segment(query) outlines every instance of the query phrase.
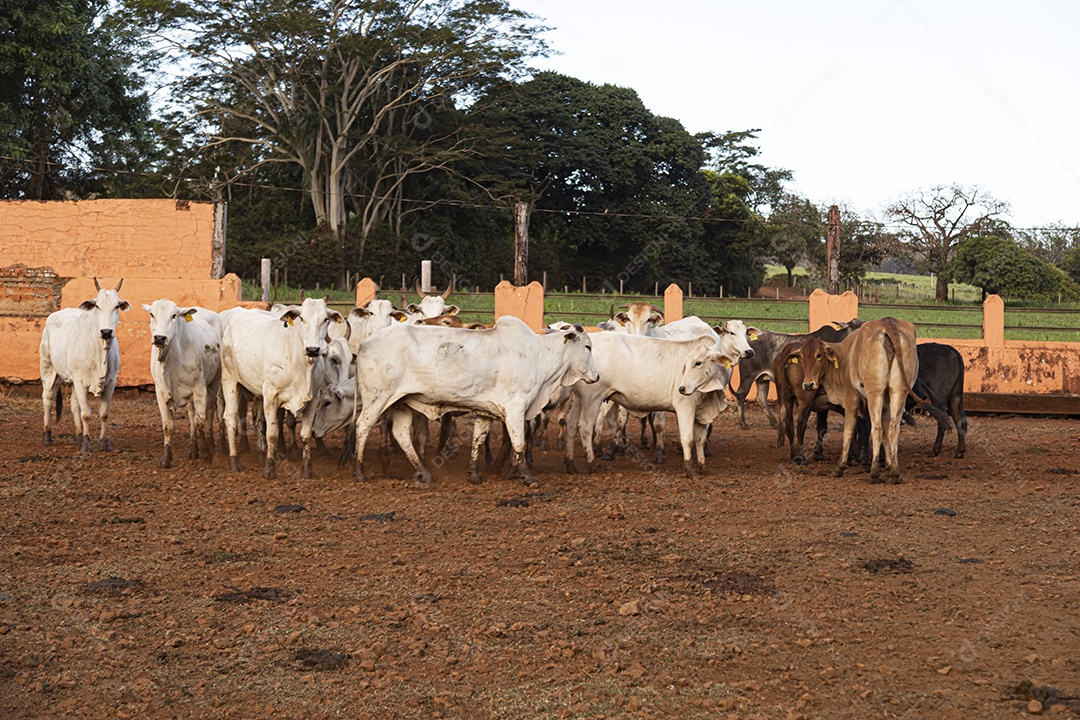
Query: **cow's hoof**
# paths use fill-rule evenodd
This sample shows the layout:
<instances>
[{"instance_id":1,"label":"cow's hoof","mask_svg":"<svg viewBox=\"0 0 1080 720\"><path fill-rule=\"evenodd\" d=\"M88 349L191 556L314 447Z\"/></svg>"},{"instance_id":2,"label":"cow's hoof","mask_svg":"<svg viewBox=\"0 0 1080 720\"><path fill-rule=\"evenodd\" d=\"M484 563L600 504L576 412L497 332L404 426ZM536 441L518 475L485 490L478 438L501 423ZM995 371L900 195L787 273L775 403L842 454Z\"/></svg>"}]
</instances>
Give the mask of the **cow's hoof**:
<instances>
[{"instance_id":1,"label":"cow's hoof","mask_svg":"<svg viewBox=\"0 0 1080 720\"><path fill-rule=\"evenodd\" d=\"M665 454L663 450L658 446L655 450L653 458L653 463L659 465L664 464L665 460Z\"/></svg>"},{"instance_id":2,"label":"cow's hoof","mask_svg":"<svg viewBox=\"0 0 1080 720\"><path fill-rule=\"evenodd\" d=\"M526 486L533 486L539 483L536 478L532 473L526 470L522 473L522 478Z\"/></svg>"},{"instance_id":3,"label":"cow's hoof","mask_svg":"<svg viewBox=\"0 0 1080 720\"><path fill-rule=\"evenodd\" d=\"M43 444L46 446L50 446L55 444L51 431L44 431L43 434Z\"/></svg>"},{"instance_id":4,"label":"cow's hoof","mask_svg":"<svg viewBox=\"0 0 1080 720\"><path fill-rule=\"evenodd\" d=\"M365 484L368 482L368 478L364 470L361 467L357 466L354 469L354 478L356 482Z\"/></svg>"},{"instance_id":5,"label":"cow's hoof","mask_svg":"<svg viewBox=\"0 0 1080 720\"><path fill-rule=\"evenodd\" d=\"M268 480L272 480L276 479L276 461L272 458L268 458L264 467L263 478Z\"/></svg>"},{"instance_id":6,"label":"cow's hoof","mask_svg":"<svg viewBox=\"0 0 1080 720\"><path fill-rule=\"evenodd\" d=\"M929 454L929 457L937 457L940 453L942 448L938 447L933 447Z\"/></svg>"},{"instance_id":7,"label":"cow's hoof","mask_svg":"<svg viewBox=\"0 0 1080 720\"><path fill-rule=\"evenodd\" d=\"M585 473L590 475L596 473L596 465L595 461L590 461L586 463Z\"/></svg>"},{"instance_id":8,"label":"cow's hoof","mask_svg":"<svg viewBox=\"0 0 1080 720\"><path fill-rule=\"evenodd\" d=\"M713 453L712 454L711 446L707 443L704 447L704 454L705 458L712 457Z\"/></svg>"},{"instance_id":9,"label":"cow's hoof","mask_svg":"<svg viewBox=\"0 0 1080 720\"><path fill-rule=\"evenodd\" d=\"M414 483L419 487L424 488L429 487L432 483L432 475L425 469L421 468L414 474Z\"/></svg>"},{"instance_id":10,"label":"cow's hoof","mask_svg":"<svg viewBox=\"0 0 1080 720\"><path fill-rule=\"evenodd\" d=\"M954 454L954 458L959 459L963 459L966 451L958 449Z\"/></svg>"},{"instance_id":11,"label":"cow's hoof","mask_svg":"<svg viewBox=\"0 0 1080 720\"><path fill-rule=\"evenodd\" d=\"M171 445L167 444L164 447L163 453L158 463L158 468L170 468L172 460L172 450Z\"/></svg>"},{"instance_id":12,"label":"cow's hoof","mask_svg":"<svg viewBox=\"0 0 1080 720\"><path fill-rule=\"evenodd\" d=\"M600 458L606 461L612 461L615 459L617 452L616 448L614 444L611 444L605 451Z\"/></svg>"},{"instance_id":13,"label":"cow's hoof","mask_svg":"<svg viewBox=\"0 0 1080 720\"><path fill-rule=\"evenodd\" d=\"M775 418L770 416L769 418L770 426L775 430L778 426L778 422Z\"/></svg>"},{"instance_id":14,"label":"cow's hoof","mask_svg":"<svg viewBox=\"0 0 1080 720\"><path fill-rule=\"evenodd\" d=\"M102 438L99 442L99 450L107 452L112 450L111 443L108 438Z\"/></svg>"},{"instance_id":15,"label":"cow's hoof","mask_svg":"<svg viewBox=\"0 0 1080 720\"><path fill-rule=\"evenodd\" d=\"M189 447L187 453L187 458L190 460L194 460L199 459L200 455L197 444L193 442Z\"/></svg>"},{"instance_id":16,"label":"cow's hoof","mask_svg":"<svg viewBox=\"0 0 1080 720\"><path fill-rule=\"evenodd\" d=\"M481 474L476 470L471 470L468 477L468 482L474 485L482 484L483 480Z\"/></svg>"},{"instance_id":17,"label":"cow's hoof","mask_svg":"<svg viewBox=\"0 0 1080 720\"><path fill-rule=\"evenodd\" d=\"M800 453L791 457L792 462L797 466L802 466L806 464L806 458L804 454Z\"/></svg>"},{"instance_id":18,"label":"cow's hoof","mask_svg":"<svg viewBox=\"0 0 1080 720\"><path fill-rule=\"evenodd\" d=\"M813 460L820 462L825 460L826 458L823 452L815 452L813 456Z\"/></svg>"},{"instance_id":19,"label":"cow's hoof","mask_svg":"<svg viewBox=\"0 0 1080 720\"><path fill-rule=\"evenodd\" d=\"M578 474L578 471L575 464L573 460L569 459L564 459L564 468L566 473L571 475Z\"/></svg>"},{"instance_id":20,"label":"cow's hoof","mask_svg":"<svg viewBox=\"0 0 1080 720\"><path fill-rule=\"evenodd\" d=\"M234 472L239 472L243 470L240 462L238 456L231 455L229 460L230 470Z\"/></svg>"},{"instance_id":21,"label":"cow's hoof","mask_svg":"<svg viewBox=\"0 0 1080 720\"><path fill-rule=\"evenodd\" d=\"M844 473L844 467L840 466L834 469L833 475L835 478L839 478L843 477Z\"/></svg>"},{"instance_id":22,"label":"cow's hoof","mask_svg":"<svg viewBox=\"0 0 1080 720\"><path fill-rule=\"evenodd\" d=\"M743 420L738 421L738 427L743 430L748 430L749 428L748 424Z\"/></svg>"},{"instance_id":23,"label":"cow's hoof","mask_svg":"<svg viewBox=\"0 0 1080 720\"><path fill-rule=\"evenodd\" d=\"M310 458L305 458L302 460L301 475L301 479L314 479L315 476Z\"/></svg>"},{"instance_id":24,"label":"cow's hoof","mask_svg":"<svg viewBox=\"0 0 1080 720\"><path fill-rule=\"evenodd\" d=\"M93 452L93 443L89 435L82 435L78 436L78 440L80 448L80 452L88 453Z\"/></svg>"}]
</instances>

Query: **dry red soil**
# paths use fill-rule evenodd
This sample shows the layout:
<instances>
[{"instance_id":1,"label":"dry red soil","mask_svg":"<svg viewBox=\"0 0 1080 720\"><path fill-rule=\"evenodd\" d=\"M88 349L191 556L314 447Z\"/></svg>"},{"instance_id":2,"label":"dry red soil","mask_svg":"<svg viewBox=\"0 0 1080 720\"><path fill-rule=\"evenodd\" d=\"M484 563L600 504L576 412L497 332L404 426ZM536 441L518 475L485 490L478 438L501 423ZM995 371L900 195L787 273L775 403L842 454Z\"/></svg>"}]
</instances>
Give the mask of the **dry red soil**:
<instances>
[{"instance_id":1,"label":"dry red soil","mask_svg":"<svg viewBox=\"0 0 1080 720\"><path fill-rule=\"evenodd\" d=\"M467 457L444 457L429 488L416 489L403 456L396 452L384 473L372 449L371 483L359 485L329 457L316 458L316 480L299 480L299 462L279 463L277 481L262 480L258 458L248 455L243 473L231 474L220 455L208 466L177 451L173 469L159 471L160 431L152 393L127 392L114 399L113 453L77 454L66 407L56 446L41 446L41 400L10 388L0 403L0 717L295 718L993 718L1080 717L1080 422L1063 418L972 417L967 458L951 458L955 436L946 439L946 455L927 458L934 432L929 420L901 433L902 484L871 485L861 468L833 478L831 461L795 468L758 409L750 409L751 430L739 432L730 413L717 419L705 478L686 479L673 446L663 467L622 456L590 475L567 476L557 450L536 452L534 488L490 473L479 487L466 482ZM835 459L839 431L834 423L825 450Z\"/></svg>"}]
</instances>

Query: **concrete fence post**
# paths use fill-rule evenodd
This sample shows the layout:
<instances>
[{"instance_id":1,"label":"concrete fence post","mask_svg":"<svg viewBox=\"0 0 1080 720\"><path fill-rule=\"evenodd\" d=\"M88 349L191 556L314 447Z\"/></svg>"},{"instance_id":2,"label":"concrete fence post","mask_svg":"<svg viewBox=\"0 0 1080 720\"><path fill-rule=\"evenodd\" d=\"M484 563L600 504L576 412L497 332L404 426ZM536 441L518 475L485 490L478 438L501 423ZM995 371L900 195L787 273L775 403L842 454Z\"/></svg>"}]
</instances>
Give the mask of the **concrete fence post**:
<instances>
[{"instance_id":1,"label":"concrete fence post","mask_svg":"<svg viewBox=\"0 0 1080 720\"><path fill-rule=\"evenodd\" d=\"M983 344L987 347L994 347L1001 348L1005 346L1004 331L1004 302L997 294L991 294L983 301L983 313L982 332Z\"/></svg>"},{"instance_id":2,"label":"concrete fence post","mask_svg":"<svg viewBox=\"0 0 1080 720\"><path fill-rule=\"evenodd\" d=\"M683 293L680 287L675 284L671 284L666 289L664 295L664 319L665 323L671 323L683 319Z\"/></svg>"},{"instance_id":3,"label":"concrete fence post","mask_svg":"<svg viewBox=\"0 0 1080 720\"><path fill-rule=\"evenodd\" d=\"M539 332L544 326L544 288L539 282L534 281L523 287L515 286L505 279L496 286L494 294L494 316L496 320L503 316L509 315L517 317L523 321L533 330Z\"/></svg>"},{"instance_id":4,"label":"concrete fence post","mask_svg":"<svg viewBox=\"0 0 1080 720\"><path fill-rule=\"evenodd\" d=\"M859 311L859 304L857 295L849 290L839 295L831 295L819 288L811 293L808 302L808 331L812 332L833 322L847 322L856 318Z\"/></svg>"},{"instance_id":5,"label":"concrete fence post","mask_svg":"<svg viewBox=\"0 0 1080 720\"><path fill-rule=\"evenodd\" d=\"M360 307L374 299L378 290L378 286L376 282L370 278L365 277L358 282L355 287L355 306Z\"/></svg>"}]
</instances>

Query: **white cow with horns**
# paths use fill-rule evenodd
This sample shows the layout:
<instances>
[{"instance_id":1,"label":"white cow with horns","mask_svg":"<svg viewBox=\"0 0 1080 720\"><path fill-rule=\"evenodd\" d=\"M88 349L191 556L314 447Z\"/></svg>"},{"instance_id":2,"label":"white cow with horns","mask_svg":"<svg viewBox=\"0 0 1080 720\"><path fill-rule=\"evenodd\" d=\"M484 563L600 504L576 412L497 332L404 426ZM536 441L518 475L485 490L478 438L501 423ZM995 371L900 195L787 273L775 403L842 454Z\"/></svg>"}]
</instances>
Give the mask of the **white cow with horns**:
<instances>
[{"instance_id":1,"label":"white cow with horns","mask_svg":"<svg viewBox=\"0 0 1080 720\"><path fill-rule=\"evenodd\" d=\"M306 298L300 306L290 306L278 314L257 310L231 311L226 326L222 343L222 387L225 405L225 422L230 454L230 468L241 470L237 449L237 427L239 423L240 387L261 398L266 425L266 455L263 477L271 479L276 477L275 453L278 435L278 408L284 408L301 420L302 478L313 478L311 458L312 416L316 408L317 384L322 374L320 363L330 341L328 330L330 323L345 323L341 314L329 308L324 299Z\"/></svg>"},{"instance_id":2,"label":"white cow with horns","mask_svg":"<svg viewBox=\"0 0 1080 720\"><path fill-rule=\"evenodd\" d=\"M475 330L402 324L374 336L361 346L357 359L357 381L363 408L356 419L356 479L367 481L362 461L368 434L386 411L391 410L394 436L416 470L418 481L430 484L431 474L422 464L411 442L412 409L433 420L452 410L477 413L479 429L474 433L471 472L475 476L478 451L492 419L503 420L514 452L511 471L520 471L527 481L532 478L524 459L526 422L538 416L557 386L597 382L598 374L592 360L590 337L579 326L556 333L537 334L518 318L504 316L491 329Z\"/></svg>"},{"instance_id":3,"label":"white cow with horns","mask_svg":"<svg viewBox=\"0 0 1080 720\"><path fill-rule=\"evenodd\" d=\"M99 412L100 422L99 450L111 450L107 429L108 410L115 387L120 365L120 357L115 334L120 310L129 310L130 304L118 296L124 279L119 281L115 289L103 290L95 276L94 282L97 293L96 299L83 301L78 307L63 309L50 314L46 320L39 351L44 417L43 443L47 446L53 444L51 413L55 402L56 420L60 418L63 403L60 382L70 382L73 388L71 409L74 419L76 440L82 452L91 452L94 446L90 438L90 414L89 393L100 396Z\"/></svg>"},{"instance_id":4,"label":"white cow with horns","mask_svg":"<svg viewBox=\"0 0 1080 720\"><path fill-rule=\"evenodd\" d=\"M222 338L222 322L217 313L201 307L179 307L169 299L158 299L151 305L143 304L143 309L149 313L152 342L150 368L162 423L164 446L158 467L169 468L172 462L172 433L174 426L173 412L187 408L190 422L188 459L197 459L201 456L209 462L213 454L213 438L212 427L221 385L220 349Z\"/></svg>"}]
</instances>

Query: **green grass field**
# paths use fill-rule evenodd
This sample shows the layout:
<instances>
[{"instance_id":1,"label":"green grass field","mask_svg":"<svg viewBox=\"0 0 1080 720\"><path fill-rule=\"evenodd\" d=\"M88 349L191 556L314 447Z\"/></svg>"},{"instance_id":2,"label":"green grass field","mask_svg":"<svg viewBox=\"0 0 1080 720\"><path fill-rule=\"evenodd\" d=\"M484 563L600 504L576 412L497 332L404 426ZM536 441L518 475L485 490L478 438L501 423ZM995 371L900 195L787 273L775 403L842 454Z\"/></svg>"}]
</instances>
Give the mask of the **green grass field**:
<instances>
[{"instance_id":1,"label":"green grass field","mask_svg":"<svg viewBox=\"0 0 1080 720\"><path fill-rule=\"evenodd\" d=\"M879 288L879 302L860 302L860 317L865 320L893 316L913 322L920 337L950 339L976 339L981 337L981 290L968 286L957 286L958 296L972 296L974 300L934 303L931 278L881 273L879 279L901 284L900 297L897 301L895 287ZM805 300L759 300L693 297L684 299L684 315L698 315L712 324L739 318L751 326L785 332L806 332L808 307ZM1014 340L1080 342L1080 306L1066 305L1043 308L1018 307L1006 305L1006 339ZM558 320L593 325L609 317L613 306L636 300L651 302L662 307L662 297L626 295L619 296L549 293L545 305L545 320L550 323ZM467 322L492 322L494 310L493 293L455 293L450 300L461 308L461 318ZM308 296L326 296L340 312L352 308L354 294L350 291L309 291ZM380 292L399 307L419 300L417 293ZM299 288L279 288L278 302L297 302L300 298ZM258 287L244 285L244 299L259 299Z\"/></svg>"}]
</instances>

